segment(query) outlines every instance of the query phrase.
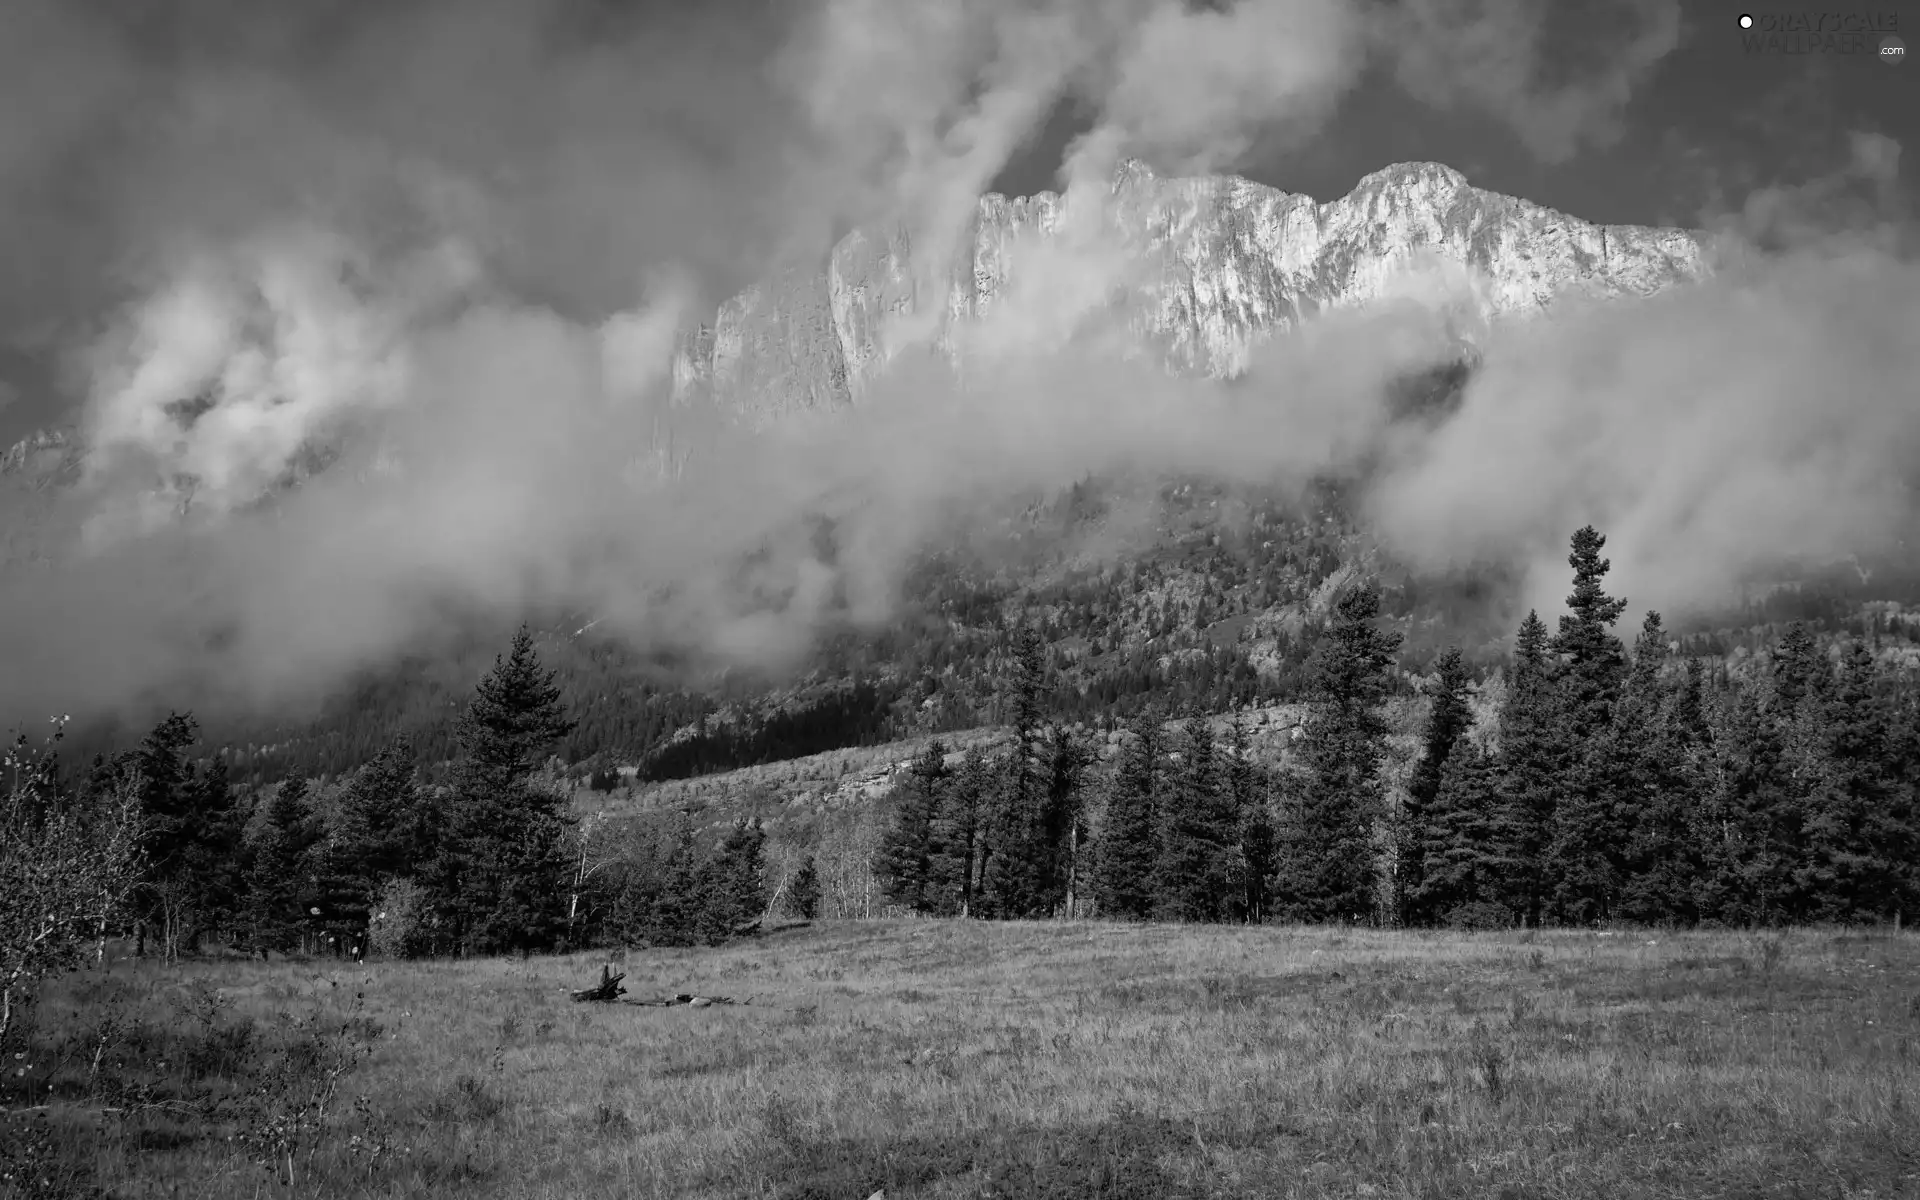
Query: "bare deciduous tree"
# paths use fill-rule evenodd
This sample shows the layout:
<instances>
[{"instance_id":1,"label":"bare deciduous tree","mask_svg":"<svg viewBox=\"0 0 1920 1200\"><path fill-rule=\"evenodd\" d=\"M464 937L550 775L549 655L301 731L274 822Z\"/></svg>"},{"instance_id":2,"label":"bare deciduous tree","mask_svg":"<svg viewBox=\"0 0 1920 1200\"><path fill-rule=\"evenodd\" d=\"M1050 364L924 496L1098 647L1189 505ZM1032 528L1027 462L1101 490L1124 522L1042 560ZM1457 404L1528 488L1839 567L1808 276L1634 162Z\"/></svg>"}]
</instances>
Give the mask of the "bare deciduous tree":
<instances>
[{"instance_id":1,"label":"bare deciduous tree","mask_svg":"<svg viewBox=\"0 0 1920 1200\"><path fill-rule=\"evenodd\" d=\"M65 720L56 717L54 733L39 747L21 733L0 762L10 777L0 801L0 1046L5 1046L43 979L81 967L91 950L98 962L104 960L105 941L140 881L140 779L123 776L105 794L81 797L64 794L58 786L54 754Z\"/></svg>"}]
</instances>

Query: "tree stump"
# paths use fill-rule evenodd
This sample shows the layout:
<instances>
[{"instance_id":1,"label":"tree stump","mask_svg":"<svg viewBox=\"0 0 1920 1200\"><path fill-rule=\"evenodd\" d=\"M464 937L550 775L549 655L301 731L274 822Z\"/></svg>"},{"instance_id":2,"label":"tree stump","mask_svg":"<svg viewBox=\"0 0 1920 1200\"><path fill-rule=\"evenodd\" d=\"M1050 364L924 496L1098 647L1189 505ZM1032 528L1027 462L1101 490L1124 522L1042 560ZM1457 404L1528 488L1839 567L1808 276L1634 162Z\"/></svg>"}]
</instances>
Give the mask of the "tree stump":
<instances>
[{"instance_id":1,"label":"tree stump","mask_svg":"<svg viewBox=\"0 0 1920 1200\"><path fill-rule=\"evenodd\" d=\"M609 966L603 966L601 979L598 985L585 989L573 991L570 997L577 1002L615 1002L625 990L620 983L625 973L613 974Z\"/></svg>"}]
</instances>

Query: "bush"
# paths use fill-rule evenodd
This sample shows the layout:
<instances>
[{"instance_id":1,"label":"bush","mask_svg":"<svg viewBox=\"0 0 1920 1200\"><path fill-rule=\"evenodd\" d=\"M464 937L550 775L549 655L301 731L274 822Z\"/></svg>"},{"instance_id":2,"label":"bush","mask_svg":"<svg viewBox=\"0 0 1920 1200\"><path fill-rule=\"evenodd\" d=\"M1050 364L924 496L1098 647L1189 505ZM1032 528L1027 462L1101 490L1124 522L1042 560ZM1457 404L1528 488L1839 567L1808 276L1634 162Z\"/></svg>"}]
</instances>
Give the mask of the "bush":
<instances>
[{"instance_id":1,"label":"bush","mask_svg":"<svg viewBox=\"0 0 1920 1200\"><path fill-rule=\"evenodd\" d=\"M411 879L394 879L383 889L371 915L368 946L371 953L381 957L402 959L424 957L430 950L426 921L428 906L424 889Z\"/></svg>"}]
</instances>

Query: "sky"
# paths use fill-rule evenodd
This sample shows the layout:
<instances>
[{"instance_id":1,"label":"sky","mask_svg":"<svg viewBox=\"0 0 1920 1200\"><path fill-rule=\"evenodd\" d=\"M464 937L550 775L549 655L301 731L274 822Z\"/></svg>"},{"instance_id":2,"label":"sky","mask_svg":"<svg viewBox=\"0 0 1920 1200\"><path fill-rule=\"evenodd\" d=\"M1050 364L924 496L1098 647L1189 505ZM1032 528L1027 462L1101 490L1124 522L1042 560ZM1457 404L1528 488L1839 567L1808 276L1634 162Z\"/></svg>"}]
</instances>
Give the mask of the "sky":
<instances>
[{"instance_id":1,"label":"sky","mask_svg":"<svg viewBox=\"0 0 1920 1200\"><path fill-rule=\"evenodd\" d=\"M46 560L0 577L0 719L155 702L261 708L307 698L477 616L497 623L537 609L594 613L606 635L750 665L800 664L825 623L886 622L919 547L1000 502L1115 471L1194 473L1282 487L1362 461L1377 466L1366 512L1387 548L1418 567L1504 562L1548 611L1559 601L1568 531L1590 522L1615 531L1618 586L1672 608L1709 605L1781 557L1889 552L1920 530L1911 484L1920 474L1920 281L1911 222L1914 67L1852 57L1746 55L1732 10L1660 0L1240 0L1199 6L1179 0L387 0L273 7L246 0L0 0L0 383L0 438L70 419L91 449L76 487L25 496L22 541ZM1099 218L1123 156L1171 173L1233 172L1328 200L1393 161L1440 160L1481 184L1595 220L1709 225L1756 252L1707 282L1643 304L1563 311L1494 331L1457 414L1433 429L1394 426L1384 402L1391 383L1456 355L1447 307L1411 298L1328 319L1260 348L1235 386L1142 370L1117 352L1129 332L1105 304L1135 268ZM906 228L920 269L942 272L984 190L1064 189L1061 230L1029 246L956 374L903 355L853 409L787 427L747 431L670 403L673 334L781 264L813 265L848 227ZM259 503L317 443L341 458L272 504ZM699 450L685 475L662 474L651 454L663 425ZM926 337L931 304L883 332L891 347Z\"/></svg>"},{"instance_id":2,"label":"sky","mask_svg":"<svg viewBox=\"0 0 1920 1200\"><path fill-rule=\"evenodd\" d=\"M1920 42L1920 7L1895 4L1838 4L1816 8L1742 5L1730 0L1686 0L1676 6L1671 44L1635 81L1606 134L1590 140L1557 139L1543 130L1550 152L1543 154L1499 114L1461 104L1435 104L1402 86L1391 63L1371 66L1324 128L1304 145L1253 155L1235 171L1253 180L1324 201L1345 194L1359 178L1392 162L1440 161L1463 172L1477 187L1528 199L1596 223L1698 226L1737 207L1757 188L1792 184L1830 172L1847 159L1849 131L1879 132L1909 146L1920 144L1920 71L1850 54L1748 54L1736 22L1739 12L1779 16L1807 13L1905 19L1906 40ZM1540 79L1549 83L1596 79L1629 48L1620 4L1570 2L1524 4L1540 13ZM1064 104L1032 146L994 184L1015 195L1049 188L1063 148L1084 123ZM1910 193L1920 185L1920 168L1909 154L1901 165L1901 184ZM1409 40L1419 40L1422 25L1409 18Z\"/></svg>"},{"instance_id":3,"label":"sky","mask_svg":"<svg viewBox=\"0 0 1920 1200\"><path fill-rule=\"evenodd\" d=\"M1410 0L1399 17L1387 3L1381 25L1411 48L1444 43L1431 28L1463 13L1494 30L1484 46L1462 38L1441 67L1470 77L1522 45L1528 86L1481 104L1457 88L1426 86L1400 62L1370 60L1311 135L1252 147L1230 169L1265 184L1327 200L1346 193L1361 176L1397 161L1438 160L1464 172L1474 184L1600 222L1698 226L1737 210L1756 191L1827 174L1846 161L1851 131L1879 132L1910 148L1920 136L1920 67L1884 67L1868 56L1751 54L1744 47L1735 12L1780 15L1814 11L1697 0L1667 3ZM353 0L302 10L327 16L261 22L233 0L190 0L156 9L122 0L72 0L81 20L52 18L44 0L0 0L17 12L0 59L0 178L12 229L0 234L0 444L59 419L85 385L61 366L72 335L122 297L112 280L131 234L124 198L140 175L115 170L114 157L142 140L142 98L212 62L299 78L301 63L348 56L343 47L391 38L388 55L360 53L355 67L332 78L311 71L327 117L380 122L405 91L384 84L358 115L337 94L359 72L433 72L435 64L403 62L416 42L382 30L383 13L429 7ZM742 112L764 99L771 59L796 24L773 0L701 0L716 19L697 21L699 50L726 55ZM482 0L472 12L539 11L540 37L630 49L634 30L663 45L691 18L667 0L501 5ZM987 185L1015 195L1058 188L1063 153L1092 120L1082 100L1058 103ZM612 312L630 300L630 279L593 278L602 249L581 233L549 239L544 270L565 276L580 307ZM727 101L706 112L668 100L660 109L679 120L678 141L716 153L778 157L781 130L746 139L728 122ZM1576 100L1573 130L1556 129L1552 114L1530 121L1510 97L1565 86ZM209 174L221 172L221 154L261 157L242 128L227 145L196 145ZM1840 5L1817 12L1906 19L1920 37L1920 13L1889 4ZM602 232L616 223L563 198L547 198L581 230ZM591 110L594 84L549 105L547 117ZM81 60L76 74L35 43L34 30ZM1899 162L1899 187L1911 196L1919 169L1910 153ZM161 192L199 203L197 191L169 178ZM669 187L632 188L628 203L645 205ZM709 205L712 189L689 189L673 203ZM478 79L443 96L446 106L467 103ZM272 185L297 191L299 171L288 167ZM508 82L485 107L512 107ZM429 104L419 131L440 138ZM487 137L472 137L470 155L491 149ZM526 115L525 136L536 136L540 115Z\"/></svg>"}]
</instances>

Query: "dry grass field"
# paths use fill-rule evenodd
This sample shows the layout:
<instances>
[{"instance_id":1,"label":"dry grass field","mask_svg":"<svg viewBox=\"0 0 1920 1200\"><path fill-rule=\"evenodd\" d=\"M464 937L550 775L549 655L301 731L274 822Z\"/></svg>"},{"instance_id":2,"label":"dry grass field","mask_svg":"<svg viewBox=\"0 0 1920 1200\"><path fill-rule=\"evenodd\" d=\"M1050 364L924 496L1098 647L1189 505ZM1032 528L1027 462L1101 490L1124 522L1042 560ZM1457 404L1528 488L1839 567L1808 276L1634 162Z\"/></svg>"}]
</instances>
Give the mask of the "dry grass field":
<instances>
[{"instance_id":1,"label":"dry grass field","mask_svg":"<svg viewBox=\"0 0 1920 1200\"><path fill-rule=\"evenodd\" d=\"M1390 932L900 921L819 924L712 951L636 951L625 958L631 997L690 991L743 1002L704 1008L574 1004L565 993L597 975L600 957L454 963L116 963L108 975L73 977L41 1012L44 1062L15 1067L18 1104L40 1103L42 1175L95 1173L107 1195L640 1198L1090 1197L1920 1197L1920 938L1887 933L1426 935ZM315 1036L301 1043L288 1015L318 1017ZM309 1103L333 1079L325 1115Z\"/></svg>"}]
</instances>

